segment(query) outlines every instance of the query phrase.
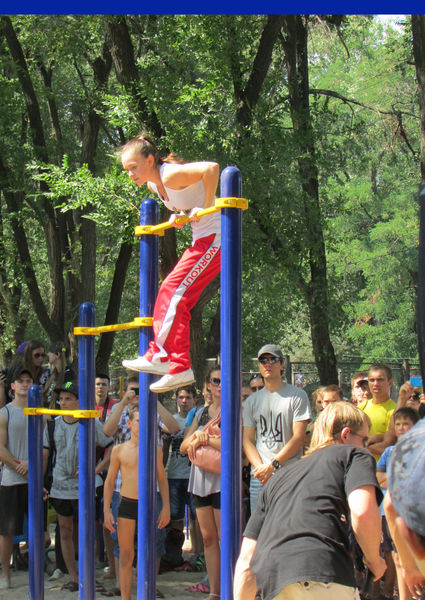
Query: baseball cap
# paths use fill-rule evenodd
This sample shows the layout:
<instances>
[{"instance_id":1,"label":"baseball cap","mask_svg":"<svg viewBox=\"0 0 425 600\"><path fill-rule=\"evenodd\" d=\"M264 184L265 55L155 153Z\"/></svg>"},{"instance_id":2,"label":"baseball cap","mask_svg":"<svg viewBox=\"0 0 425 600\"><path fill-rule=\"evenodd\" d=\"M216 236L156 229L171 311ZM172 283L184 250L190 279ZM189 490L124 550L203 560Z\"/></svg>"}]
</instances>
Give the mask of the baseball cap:
<instances>
[{"instance_id":1,"label":"baseball cap","mask_svg":"<svg viewBox=\"0 0 425 600\"><path fill-rule=\"evenodd\" d=\"M388 472L388 485L393 503L397 511L410 529L423 536L425 535L425 455L424 451L425 443L425 420L422 419L406 433L401 436L393 451Z\"/></svg>"},{"instance_id":2,"label":"baseball cap","mask_svg":"<svg viewBox=\"0 0 425 600\"><path fill-rule=\"evenodd\" d=\"M59 394L61 391L65 391L71 393L77 397L78 399L78 386L75 382L71 381L67 381L69 382L65 382L59 387L55 388L55 392Z\"/></svg>"},{"instance_id":3,"label":"baseball cap","mask_svg":"<svg viewBox=\"0 0 425 600\"><path fill-rule=\"evenodd\" d=\"M17 369L16 370L13 374L13 382L17 380L23 374L27 374L33 381L33 376L31 372L27 369L22 367Z\"/></svg>"},{"instance_id":4,"label":"baseball cap","mask_svg":"<svg viewBox=\"0 0 425 600\"><path fill-rule=\"evenodd\" d=\"M283 355L279 347L275 344L265 344L259 351L257 357L258 358L265 354L271 354L271 355L283 360Z\"/></svg>"}]
</instances>

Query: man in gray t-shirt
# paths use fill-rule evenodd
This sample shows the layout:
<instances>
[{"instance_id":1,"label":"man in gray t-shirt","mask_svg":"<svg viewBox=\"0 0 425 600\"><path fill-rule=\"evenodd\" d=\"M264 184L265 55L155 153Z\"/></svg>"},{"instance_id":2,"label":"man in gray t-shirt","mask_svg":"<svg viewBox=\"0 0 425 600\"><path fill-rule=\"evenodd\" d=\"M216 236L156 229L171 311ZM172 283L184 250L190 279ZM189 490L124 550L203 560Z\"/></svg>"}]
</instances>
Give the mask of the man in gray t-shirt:
<instances>
[{"instance_id":1,"label":"man in gray t-shirt","mask_svg":"<svg viewBox=\"0 0 425 600\"><path fill-rule=\"evenodd\" d=\"M262 488L277 469L299 458L302 453L306 428L311 416L309 400L306 393L301 389L286 383L282 379L284 364L284 359L280 348L274 344L267 344L261 348L258 354L260 372L264 380L265 388L253 394L246 399L243 414L243 449L252 466L250 488L251 511L254 509Z\"/></svg>"},{"instance_id":2,"label":"man in gray t-shirt","mask_svg":"<svg viewBox=\"0 0 425 600\"><path fill-rule=\"evenodd\" d=\"M79 444L78 440L79 428L78 419L68 413L58 417L55 421L53 437L56 451L55 463L53 469L53 480L50 492L50 501L57 514L60 531L62 554L71 580L62 586L63 590L78 591L78 575L75 563L74 528L74 519L78 517L78 454ZM78 409L79 405L77 384L73 382L66 382L60 387L55 390L59 396L59 402L61 410L74 411ZM105 449L113 444L112 438L105 435L102 430L103 425L97 417L95 423L95 444ZM44 432L43 451L43 458L46 467L50 449L50 442L47 427ZM97 477L96 485L101 485L102 481L99 475L104 469L104 460L96 466L95 472Z\"/></svg>"},{"instance_id":3,"label":"man in gray t-shirt","mask_svg":"<svg viewBox=\"0 0 425 600\"><path fill-rule=\"evenodd\" d=\"M28 404L28 391L33 382L32 374L27 369L20 369L14 376L14 380L11 384L14 396L14 400L0 410L0 459L4 466L0 490L0 530L1 558L3 574L0 580L0 590L10 588L10 560L13 548L13 536L23 534L24 515L28 513L28 417L22 413Z\"/></svg>"}]
</instances>

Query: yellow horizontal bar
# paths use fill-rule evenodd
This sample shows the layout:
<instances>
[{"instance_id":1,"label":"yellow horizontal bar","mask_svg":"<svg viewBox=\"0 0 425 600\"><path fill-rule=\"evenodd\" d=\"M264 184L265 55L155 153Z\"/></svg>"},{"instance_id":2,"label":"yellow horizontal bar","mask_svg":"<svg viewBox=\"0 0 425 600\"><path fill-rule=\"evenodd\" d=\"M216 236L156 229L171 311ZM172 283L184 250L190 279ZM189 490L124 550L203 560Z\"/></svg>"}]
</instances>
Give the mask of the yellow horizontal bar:
<instances>
[{"instance_id":1,"label":"yellow horizontal bar","mask_svg":"<svg viewBox=\"0 0 425 600\"><path fill-rule=\"evenodd\" d=\"M248 200L243 198L233 197L226 198L219 198L215 200L215 205L201 210L196 213L199 218L211 214L218 212L223 208L238 208L244 210L248 209ZM151 234L163 235L165 230L172 228L172 224L167 221L160 224L151 226L152 225L140 225L135 227L135 236L142 235ZM182 225L189 222L189 217L181 215L176 220L176 222Z\"/></svg>"},{"instance_id":2,"label":"yellow horizontal bar","mask_svg":"<svg viewBox=\"0 0 425 600\"><path fill-rule=\"evenodd\" d=\"M100 410L84 410L80 409L74 410L65 410L42 408L38 408L28 407L23 409L23 413L27 415L58 415L71 416L75 418L97 418L100 414Z\"/></svg>"},{"instance_id":3,"label":"yellow horizontal bar","mask_svg":"<svg viewBox=\"0 0 425 600\"><path fill-rule=\"evenodd\" d=\"M98 335L102 333L125 330L133 329L145 326L152 326L153 322L153 317L137 317L131 322L119 324L114 324L95 327L74 327L74 335Z\"/></svg>"},{"instance_id":4,"label":"yellow horizontal bar","mask_svg":"<svg viewBox=\"0 0 425 600\"><path fill-rule=\"evenodd\" d=\"M222 208L238 208L242 210L248 210L248 200L244 198L234 197L229 197L227 198L217 198L215 202L215 206Z\"/></svg>"}]
</instances>

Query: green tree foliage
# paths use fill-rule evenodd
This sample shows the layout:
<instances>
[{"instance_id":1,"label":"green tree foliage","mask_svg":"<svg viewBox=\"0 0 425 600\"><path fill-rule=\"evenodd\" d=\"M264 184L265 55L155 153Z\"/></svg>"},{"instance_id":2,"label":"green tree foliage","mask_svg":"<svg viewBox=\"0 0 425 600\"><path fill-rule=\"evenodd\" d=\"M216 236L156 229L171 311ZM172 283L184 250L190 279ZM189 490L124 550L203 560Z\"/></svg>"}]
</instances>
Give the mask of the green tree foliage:
<instances>
[{"instance_id":1,"label":"green tree foliage","mask_svg":"<svg viewBox=\"0 0 425 600\"><path fill-rule=\"evenodd\" d=\"M72 330L80 301L96 301L98 323L132 320L138 308L137 242L132 238L140 201L149 193L130 184L115 158L115 149L144 127L155 135L164 154L173 149L187 160L216 159L222 167L237 163L243 174L244 194L252 203L244 216L243 355L251 358L264 341L276 341L294 356L314 356L323 382L335 379L335 354L415 355L415 301L417 233L416 185L418 180L420 148L418 106L410 27L385 30L375 18L359 16L242 16L212 15L50 16L2 17L0 37L0 176L1 180L0 207L0 335L5 349L28 337L66 337ZM204 358L219 353L219 301L217 280L206 291L192 316L192 346L199 380ZM137 333L124 333L113 348L114 335L102 336L98 346L98 365L104 369L137 351ZM171 230L161 242L161 277L167 273L191 238L186 228L177 234Z\"/></svg>"}]
</instances>

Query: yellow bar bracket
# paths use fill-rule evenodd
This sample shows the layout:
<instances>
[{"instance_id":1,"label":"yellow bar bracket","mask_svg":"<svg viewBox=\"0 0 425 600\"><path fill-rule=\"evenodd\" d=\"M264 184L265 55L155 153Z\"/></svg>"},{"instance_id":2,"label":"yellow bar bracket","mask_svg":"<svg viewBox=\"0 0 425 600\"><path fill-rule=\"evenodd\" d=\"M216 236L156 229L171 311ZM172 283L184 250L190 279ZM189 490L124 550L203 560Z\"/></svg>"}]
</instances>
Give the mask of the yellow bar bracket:
<instances>
[{"instance_id":1,"label":"yellow bar bracket","mask_svg":"<svg viewBox=\"0 0 425 600\"><path fill-rule=\"evenodd\" d=\"M22 410L25 415L58 415L71 416L75 418L97 418L100 414L100 410L65 410L27 407Z\"/></svg>"},{"instance_id":2,"label":"yellow bar bracket","mask_svg":"<svg viewBox=\"0 0 425 600\"><path fill-rule=\"evenodd\" d=\"M242 210L248 210L248 200L244 198L234 197L229 197L227 198L217 198L215 202L215 207L224 208L238 208Z\"/></svg>"},{"instance_id":3,"label":"yellow bar bracket","mask_svg":"<svg viewBox=\"0 0 425 600\"><path fill-rule=\"evenodd\" d=\"M74 327L74 335L98 335L102 333L125 330L134 329L141 327L153 325L153 317L137 317L131 322L119 324L114 324L95 327Z\"/></svg>"},{"instance_id":4,"label":"yellow bar bracket","mask_svg":"<svg viewBox=\"0 0 425 600\"><path fill-rule=\"evenodd\" d=\"M226 198L216 198L214 206L198 211L196 216L201 217L218 212L223 208L238 208L244 210L248 209L248 200L243 198L233 197ZM164 235L164 231L173 227L174 226L167 221L160 224L152 226L148 225L140 225L135 227L135 234L136 236L148 234ZM177 223L182 225L188 222L189 218L186 216L182 216L177 219Z\"/></svg>"}]
</instances>

